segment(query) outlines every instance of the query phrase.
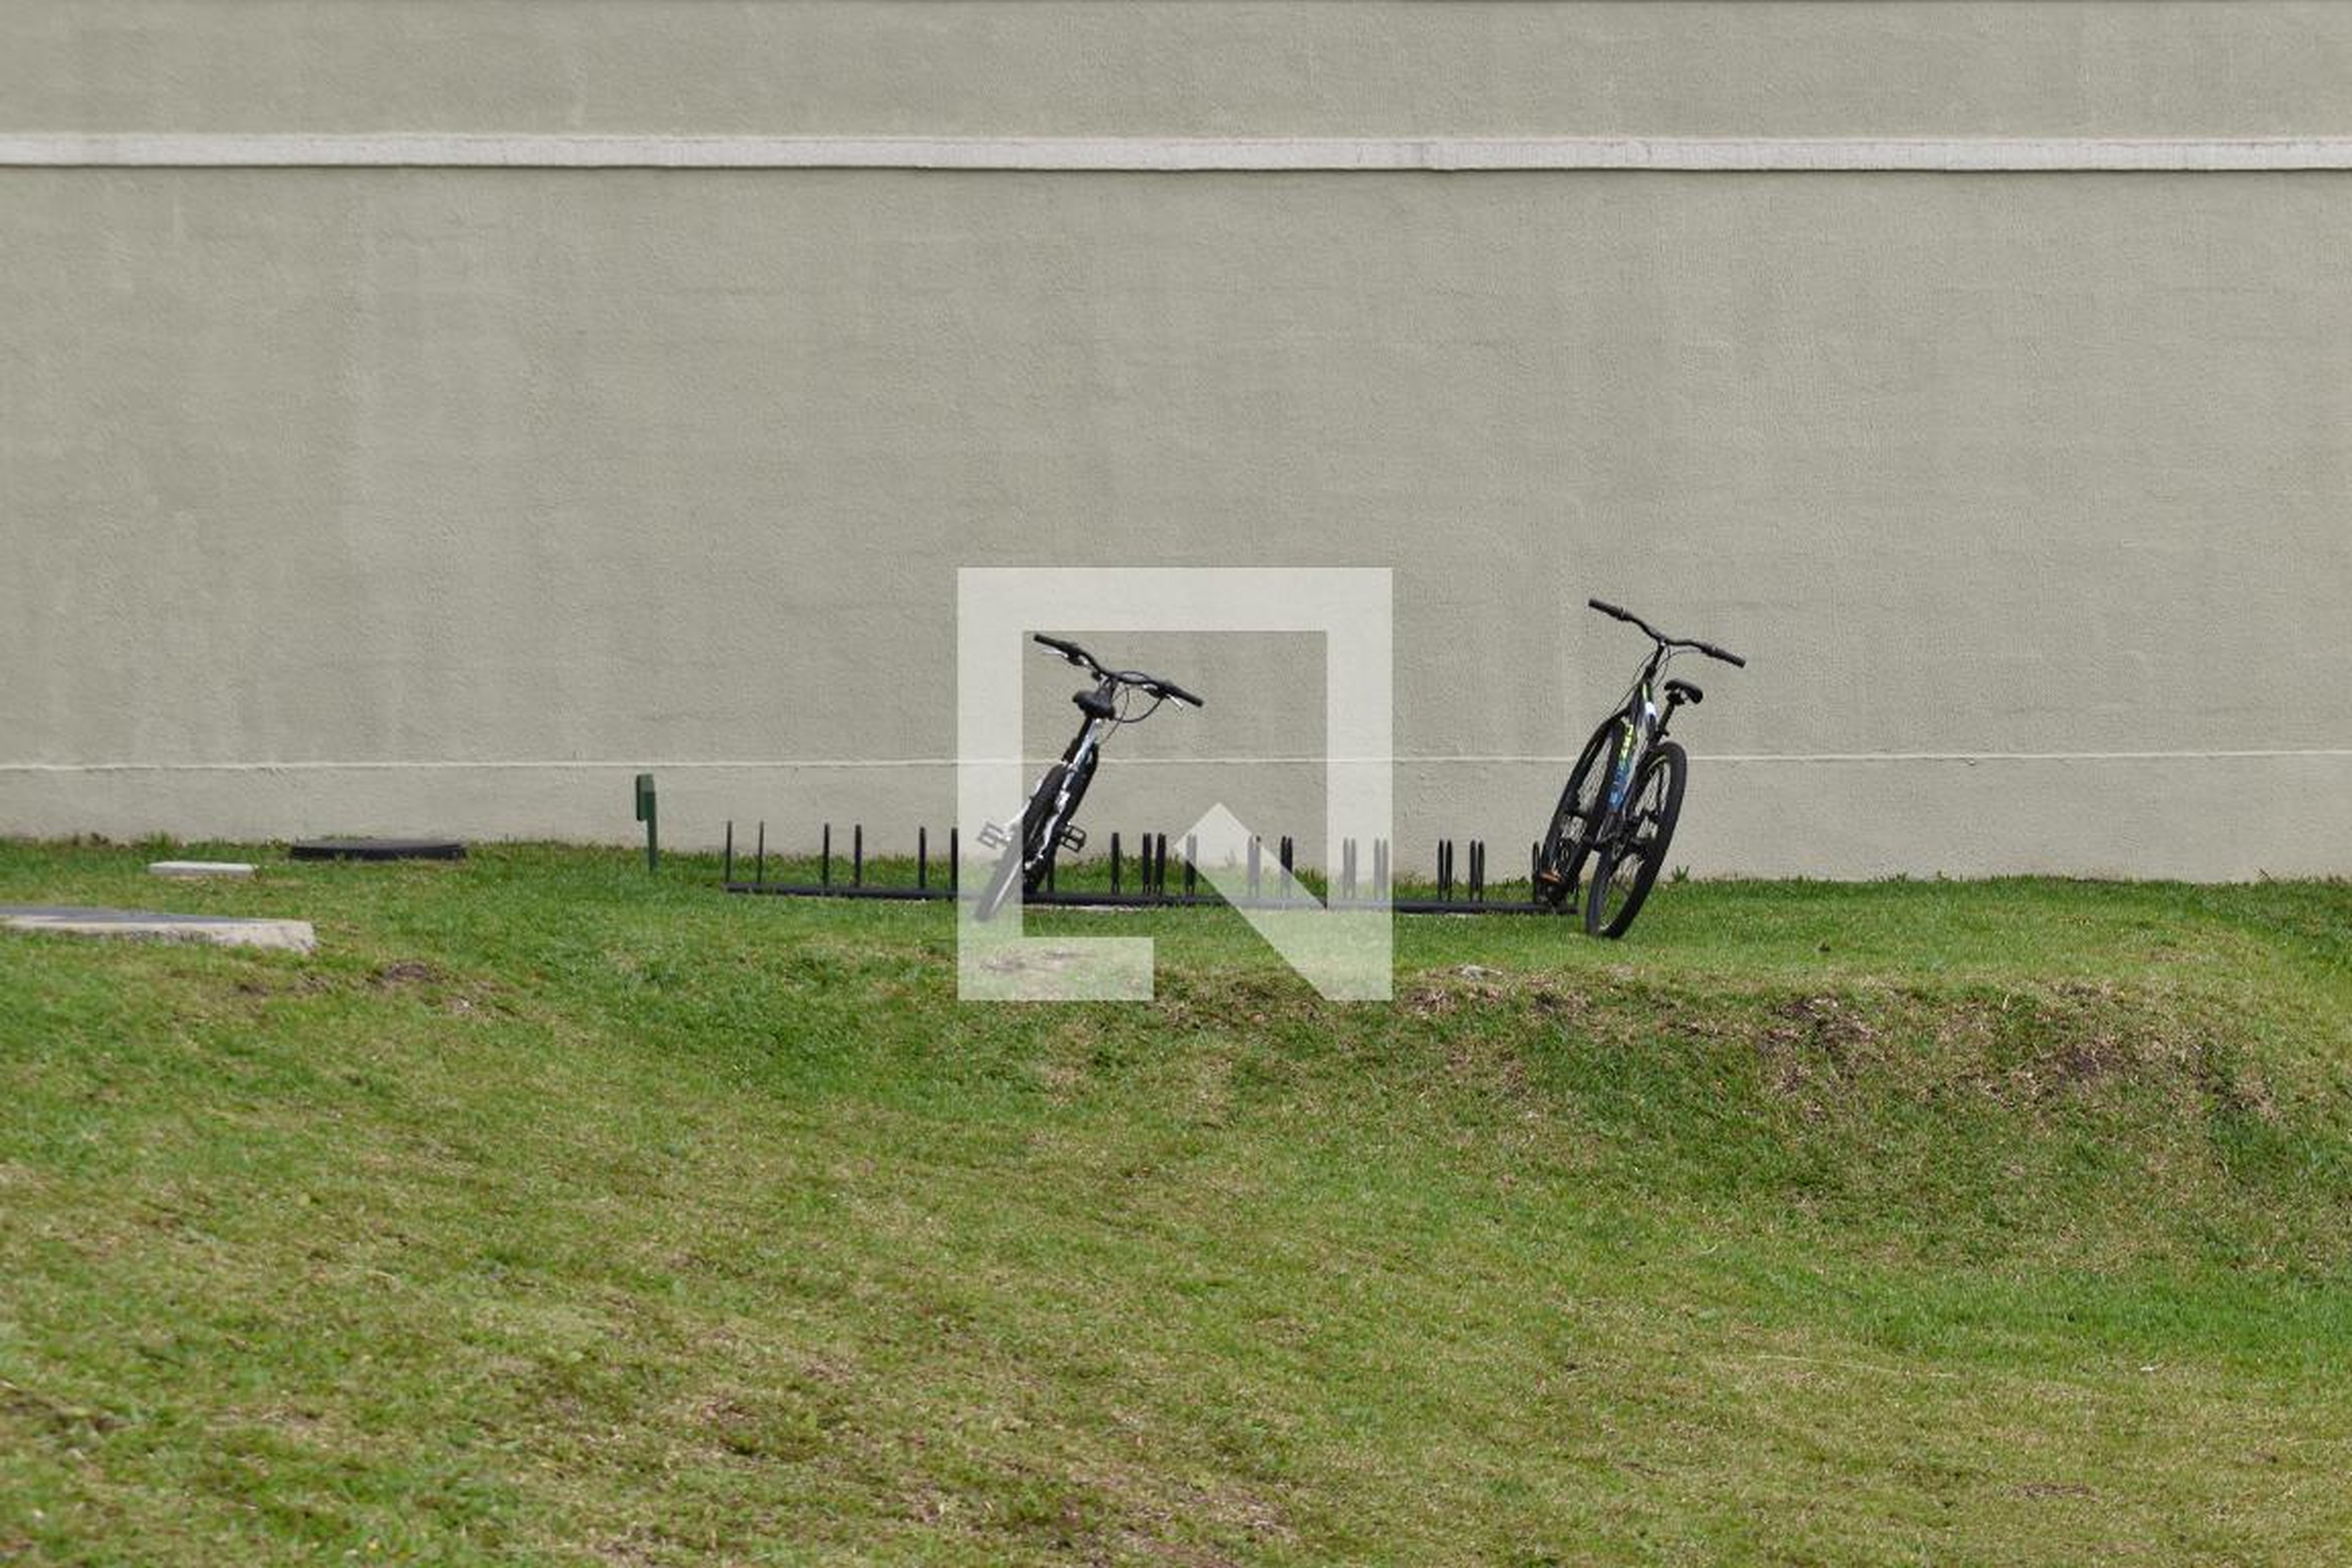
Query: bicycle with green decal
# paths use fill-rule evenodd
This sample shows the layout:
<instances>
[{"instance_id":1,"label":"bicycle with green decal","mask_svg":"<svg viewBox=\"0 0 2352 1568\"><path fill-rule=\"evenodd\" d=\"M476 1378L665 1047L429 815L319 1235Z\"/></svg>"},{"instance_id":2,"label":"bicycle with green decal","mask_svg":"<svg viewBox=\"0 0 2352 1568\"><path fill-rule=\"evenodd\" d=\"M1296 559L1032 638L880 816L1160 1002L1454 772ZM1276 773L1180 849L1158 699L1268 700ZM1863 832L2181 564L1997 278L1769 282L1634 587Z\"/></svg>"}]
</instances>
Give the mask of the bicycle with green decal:
<instances>
[{"instance_id":1,"label":"bicycle with green decal","mask_svg":"<svg viewBox=\"0 0 2352 1568\"><path fill-rule=\"evenodd\" d=\"M1586 931L1612 939L1622 936L1643 904L1662 867L1679 816L1688 772L1687 753L1666 735L1672 716L1685 702L1694 706L1705 700L1702 689L1682 679L1660 680L1675 658L1688 650L1741 668L1745 659L1703 640L1669 637L1626 610L1596 598L1587 601L1591 608L1640 628L1654 643L1626 697L1589 738L1568 780L1538 854L1535 896L1557 908L1566 907L1578 889L1589 859L1593 872L1582 903Z\"/></svg>"}]
</instances>

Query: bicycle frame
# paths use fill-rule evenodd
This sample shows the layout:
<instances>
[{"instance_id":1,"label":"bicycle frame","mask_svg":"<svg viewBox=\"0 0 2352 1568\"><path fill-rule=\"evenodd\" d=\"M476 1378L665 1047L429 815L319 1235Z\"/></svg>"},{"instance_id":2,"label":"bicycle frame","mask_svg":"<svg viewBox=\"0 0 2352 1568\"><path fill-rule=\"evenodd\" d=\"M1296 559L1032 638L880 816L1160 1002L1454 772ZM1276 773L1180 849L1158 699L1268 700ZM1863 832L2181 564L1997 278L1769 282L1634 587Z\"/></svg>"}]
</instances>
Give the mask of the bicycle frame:
<instances>
[{"instance_id":1,"label":"bicycle frame","mask_svg":"<svg viewBox=\"0 0 2352 1568\"><path fill-rule=\"evenodd\" d=\"M1118 720L1089 713L1061 758L1061 782L1055 799L1049 827L1049 841L1058 840L1067 829L1068 822L1088 786L1105 735L1118 723ZM1114 695L1114 683L1106 680L1097 686L1097 695L1108 700ZM1032 788L1031 798L1053 773L1049 769Z\"/></svg>"},{"instance_id":2,"label":"bicycle frame","mask_svg":"<svg viewBox=\"0 0 2352 1568\"><path fill-rule=\"evenodd\" d=\"M1606 800L1606 811L1594 835L1596 843L1611 839L1622 831L1628 795L1643 762L1664 734L1672 703L1662 712L1655 697L1657 680L1670 661L1673 651L1662 645L1654 647L1617 712L1621 727Z\"/></svg>"},{"instance_id":3,"label":"bicycle frame","mask_svg":"<svg viewBox=\"0 0 2352 1568\"><path fill-rule=\"evenodd\" d=\"M1174 682L1139 671L1109 669L1073 642L1039 634L1032 638L1094 676L1094 689L1076 693L1073 700L1086 717L1058 762L1033 784L1021 813L1011 823L985 825L977 838L982 847L1003 851L1003 859L979 900L978 919L992 918L1016 879L1024 890L1032 890L1050 873L1055 856L1065 848L1074 854L1083 849L1086 836L1071 822L1089 786L1108 731L1123 724L1140 721L1169 700L1199 709L1201 700ZM1138 716L1121 700L1129 693L1150 697L1151 707Z\"/></svg>"}]
</instances>

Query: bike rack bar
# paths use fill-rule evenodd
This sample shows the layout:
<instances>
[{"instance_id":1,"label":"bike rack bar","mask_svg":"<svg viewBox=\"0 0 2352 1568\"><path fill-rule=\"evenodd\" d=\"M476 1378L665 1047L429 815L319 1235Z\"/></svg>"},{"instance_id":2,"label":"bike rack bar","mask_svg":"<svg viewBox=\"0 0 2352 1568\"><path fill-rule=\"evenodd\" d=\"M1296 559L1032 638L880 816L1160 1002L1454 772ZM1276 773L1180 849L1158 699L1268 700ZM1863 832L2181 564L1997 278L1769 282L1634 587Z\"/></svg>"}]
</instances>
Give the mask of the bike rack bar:
<instances>
[{"instance_id":1,"label":"bike rack bar","mask_svg":"<svg viewBox=\"0 0 2352 1568\"><path fill-rule=\"evenodd\" d=\"M1196 833L1182 838L1181 888L1171 876L1169 835L1146 832L1130 843L1130 835L1114 832L1108 842L1108 887L1059 889L1060 858L1050 867L1043 888L1025 900L1044 907L1136 909L1214 903L1268 910L1298 908L1297 838L1280 835L1271 847L1255 836L1246 842L1246 887L1234 899L1203 883ZM1557 913L1553 907L1538 900L1498 900L1486 840L1442 838L1436 842L1436 897L1397 898L1391 841L1375 837L1367 858L1363 842L1349 837L1339 841L1337 867L1328 869L1324 900L1329 908L1381 904L1399 913ZM722 880L727 891L782 896L824 896L904 901L953 901L961 887L961 834L958 826L949 829L945 878L935 878L928 826L917 827L912 884L867 881L862 823L852 823L845 879L835 879L832 824L821 824L818 879L811 884L769 880L764 818L755 823L751 879L739 882L733 819L724 823ZM1530 845L1530 876L1540 870L1540 843ZM1281 872L1280 887L1266 886L1270 870Z\"/></svg>"}]
</instances>

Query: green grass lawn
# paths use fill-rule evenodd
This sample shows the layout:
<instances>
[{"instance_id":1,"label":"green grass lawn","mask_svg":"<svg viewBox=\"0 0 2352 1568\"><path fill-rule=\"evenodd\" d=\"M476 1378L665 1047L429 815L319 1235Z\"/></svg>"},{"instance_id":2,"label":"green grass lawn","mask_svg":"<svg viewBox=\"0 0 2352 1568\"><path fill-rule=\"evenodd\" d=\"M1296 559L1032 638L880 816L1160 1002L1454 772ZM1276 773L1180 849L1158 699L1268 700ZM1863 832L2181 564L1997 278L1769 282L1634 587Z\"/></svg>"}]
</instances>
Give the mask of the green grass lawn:
<instances>
[{"instance_id":1,"label":"green grass lawn","mask_svg":"<svg viewBox=\"0 0 2352 1568\"><path fill-rule=\"evenodd\" d=\"M266 866L250 884L158 884L135 848L0 845L0 899L241 911L317 921L315 957L0 933L0 1559L30 1563L2343 1563L2352 1523L2352 887L2033 883L1667 885L1624 944L1587 942L1567 920L1402 921L1394 1005L1322 1004L1225 911L1044 916L1035 927L1158 938L1160 998L1148 1006L959 1005L947 911L725 896L712 863L676 860L655 880L625 854L499 847L458 866Z\"/></svg>"}]
</instances>

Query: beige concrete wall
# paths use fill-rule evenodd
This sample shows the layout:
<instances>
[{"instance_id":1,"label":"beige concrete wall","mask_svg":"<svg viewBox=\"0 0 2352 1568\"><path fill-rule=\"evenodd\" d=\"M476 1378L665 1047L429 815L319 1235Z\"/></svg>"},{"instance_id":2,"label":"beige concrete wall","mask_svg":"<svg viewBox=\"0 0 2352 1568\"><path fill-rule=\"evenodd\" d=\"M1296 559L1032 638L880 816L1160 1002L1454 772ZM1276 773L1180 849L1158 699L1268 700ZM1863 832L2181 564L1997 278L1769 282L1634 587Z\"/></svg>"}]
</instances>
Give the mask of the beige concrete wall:
<instances>
[{"instance_id":1,"label":"beige concrete wall","mask_svg":"<svg viewBox=\"0 0 2352 1568\"><path fill-rule=\"evenodd\" d=\"M1496 4L1204 0L828 4L768 0L13 0L0 13L0 131L541 131L962 135L1393 135L1423 134L2307 136L2352 133L2352 8L2341 5L1979 0L1962 3Z\"/></svg>"},{"instance_id":2,"label":"beige concrete wall","mask_svg":"<svg viewBox=\"0 0 2352 1568\"><path fill-rule=\"evenodd\" d=\"M1677 858L1702 872L2073 871L2216 877L2352 870L2352 174L1182 174L655 171L5 169L0 203L0 832L268 836L362 828L626 838L628 773L656 768L675 837L711 843L723 817L944 824L950 807L952 574L959 563L1383 564L1398 572L1400 826L1411 859L1441 827L1525 847L1586 727L1622 683L1636 644L1578 605L1599 592L1751 655L1684 725L1698 762ZM1328 7L227 5L12 6L0 89L11 129L909 131L931 133L1536 132L2201 134L2343 132L2323 78L2348 34L2332 8L2278 7L2226 36L2213 7L1391 7L1336 32ZM1121 738L1092 816L1100 828L1181 825L1216 797L1275 832L1314 826L1319 670L1297 639L1163 637L1138 647L1213 700ZM1067 682L1038 662L1031 739L1057 744ZM1121 118L1098 76L1149 81Z\"/></svg>"}]
</instances>

